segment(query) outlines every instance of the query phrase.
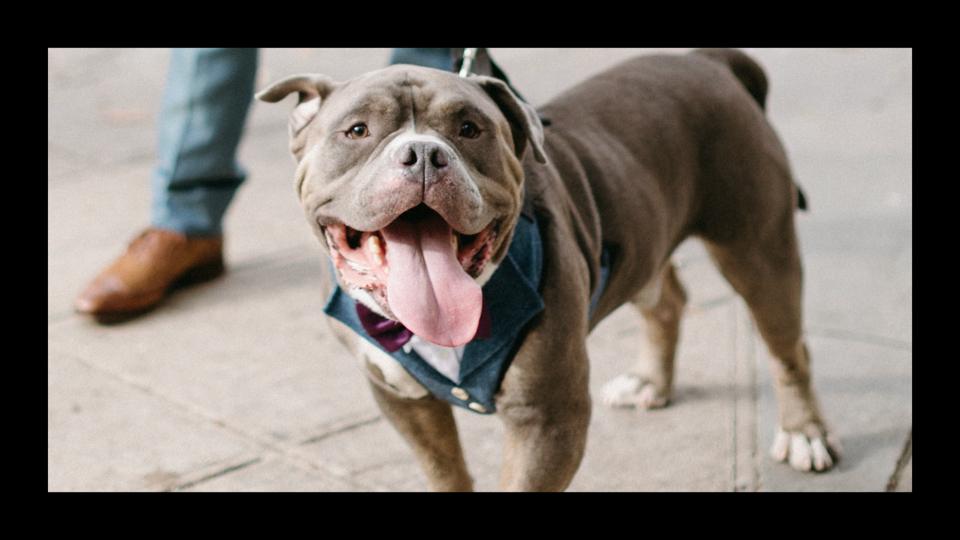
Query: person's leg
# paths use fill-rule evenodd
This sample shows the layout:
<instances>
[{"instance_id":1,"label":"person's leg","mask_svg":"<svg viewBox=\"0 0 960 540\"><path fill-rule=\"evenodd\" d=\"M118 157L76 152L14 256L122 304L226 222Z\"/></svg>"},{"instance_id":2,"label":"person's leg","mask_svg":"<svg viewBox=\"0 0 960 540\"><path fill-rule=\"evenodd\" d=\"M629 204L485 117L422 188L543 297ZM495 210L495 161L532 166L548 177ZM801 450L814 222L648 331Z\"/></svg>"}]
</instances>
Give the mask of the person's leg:
<instances>
[{"instance_id":1,"label":"person's leg","mask_svg":"<svg viewBox=\"0 0 960 540\"><path fill-rule=\"evenodd\" d=\"M214 278L224 271L222 228L223 215L246 174L236 161L236 153L253 94L257 62L257 49L176 49L172 52L158 125L157 163L152 180L152 225L132 242L125 253L97 276L77 298L75 308L78 312L92 315L103 323L124 320L156 306L175 285Z\"/></svg>"},{"instance_id":2,"label":"person's leg","mask_svg":"<svg viewBox=\"0 0 960 540\"><path fill-rule=\"evenodd\" d=\"M222 218L237 189L246 177L246 171L236 162L236 154L245 121L253 96L258 54L256 49L174 49L171 56L168 78L159 119L158 160L153 177L153 225L158 228L176 231L191 236L210 236L222 234Z\"/></svg>"},{"instance_id":3,"label":"person's leg","mask_svg":"<svg viewBox=\"0 0 960 540\"><path fill-rule=\"evenodd\" d=\"M452 54L452 49L446 48L395 48L392 52L389 61L390 65L397 64L409 64L435 68L448 71L455 69L455 60Z\"/></svg>"}]
</instances>

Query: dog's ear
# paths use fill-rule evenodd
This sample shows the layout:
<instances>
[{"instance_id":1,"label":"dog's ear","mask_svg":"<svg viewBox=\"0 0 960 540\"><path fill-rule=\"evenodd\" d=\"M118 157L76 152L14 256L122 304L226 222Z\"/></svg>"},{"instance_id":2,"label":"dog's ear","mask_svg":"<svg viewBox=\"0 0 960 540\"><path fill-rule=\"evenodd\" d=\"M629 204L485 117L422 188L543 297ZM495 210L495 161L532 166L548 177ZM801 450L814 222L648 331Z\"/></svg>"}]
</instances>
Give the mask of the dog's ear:
<instances>
[{"instance_id":1,"label":"dog's ear","mask_svg":"<svg viewBox=\"0 0 960 540\"><path fill-rule=\"evenodd\" d=\"M335 87L334 81L327 76L316 74L301 74L290 76L278 81L256 94L256 98L262 101L273 103L280 101L289 94L295 91L298 93L298 103L291 113L289 121L291 136L296 134L309 124L319 111L320 104Z\"/></svg>"},{"instance_id":2,"label":"dog's ear","mask_svg":"<svg viewBox=\"0 0 960 540\"><path fill-rule=\"evenodd\" d=\"M505 116L510 124L515 147L515 151L518 158L522 157L527 142L529 142L536 160L541 163L547 163L543 149L544 133L543 126L535 109L531 106L518 98L505 82L494 77L475 75L470 76L470 80L477 82L484 91L493 99Z\"/></svg>"}]
</instances>

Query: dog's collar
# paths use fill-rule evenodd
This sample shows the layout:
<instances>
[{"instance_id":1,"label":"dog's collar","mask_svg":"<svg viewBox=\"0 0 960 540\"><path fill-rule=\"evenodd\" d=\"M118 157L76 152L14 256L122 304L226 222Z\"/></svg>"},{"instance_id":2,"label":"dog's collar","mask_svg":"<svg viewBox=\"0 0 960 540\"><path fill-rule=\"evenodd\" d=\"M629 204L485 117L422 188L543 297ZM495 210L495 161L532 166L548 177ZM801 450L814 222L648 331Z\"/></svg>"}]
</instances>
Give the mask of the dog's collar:
<instances>
[{"instance_id":1,"label":"dog's collar","mask_svg":"<svg viewBox=\"0 0 960 540\"><path fill-rule=\"evenodd\" d=\"M544 309L544 304L539 292L543 263L543 257L539 226L531 208L531 212L522 212L517 222L508 252L490 279L483 287L483 296L490 313L491 331L488 339L475 339L464 347L457 384L437 371L413 350L407 352L402 348L390 353L364 330L358 317L354 299L340 289L331 273L335 286L323 312L341 322L400 363L406 371L438 398L482 414L495 413L494 396L531 320Z\"/></svg>"}]
</instances>

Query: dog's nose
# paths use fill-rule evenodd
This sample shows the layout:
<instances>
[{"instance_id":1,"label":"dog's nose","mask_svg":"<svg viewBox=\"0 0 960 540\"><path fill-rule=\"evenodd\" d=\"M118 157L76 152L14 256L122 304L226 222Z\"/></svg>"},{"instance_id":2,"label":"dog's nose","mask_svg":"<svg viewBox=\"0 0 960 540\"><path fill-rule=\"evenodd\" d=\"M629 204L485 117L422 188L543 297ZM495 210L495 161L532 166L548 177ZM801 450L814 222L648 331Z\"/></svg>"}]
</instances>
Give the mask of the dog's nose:
<instances>
[{"instance_id":1,"label":"dog's nose","mask_svg":"<svg viewBox=\"0 0 960 540\"><path fill-rule=\"evenodd\" d=\"M399 161L401 165L411 169L418 169L422 167L430 169L443 169L449 165L450 160L446 150L438 143L423 141L411 141L403 146L398 153Z\"/></svg>"}]
</instances>

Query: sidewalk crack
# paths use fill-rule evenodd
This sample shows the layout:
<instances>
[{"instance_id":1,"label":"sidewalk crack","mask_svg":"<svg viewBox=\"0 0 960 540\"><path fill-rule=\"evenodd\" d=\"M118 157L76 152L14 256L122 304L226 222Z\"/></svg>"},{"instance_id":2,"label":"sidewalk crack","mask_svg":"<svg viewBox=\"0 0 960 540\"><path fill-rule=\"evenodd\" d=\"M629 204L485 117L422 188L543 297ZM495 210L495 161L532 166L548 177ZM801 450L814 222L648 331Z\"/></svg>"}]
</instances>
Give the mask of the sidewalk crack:
<instances>
[{"instance_id":1,"label":"sidewalk crack","mask_svg":"<svg viewBox=\"0 0 960 540\"><path fill-rule=\"evenodd\" d=\"M807 327L807 335L842 340L859 342L894 349L912 351L912 344L911 342L868 333L864 332L833 328L819 327Z\"/></svg>"},{"instance_id":2,"label":"sidewalk crack","mask_svg":"<svg viewBox=\"0 0 960 540\"><path fill-rule=\"evenodd\" d=\"M355 430L359 428L379 422L382 418L382 416L378 414L372 417L363 419L343 426L324 433L319 434L304 440L299 443L301 445L307 445L322 441L328 438Z\"/></svg>"},{"instance_id":3,"label":"sidewalk crack","mask_svg":"<svg viewBox=\"0 0 960 540\"><path fill-rule=\"evenodd\" d=\"M261 462L262 458L258 456L249 460L230 466L185 483L174 486L166 491L181 491L229 474Z\"/></svg>"},{"instance_id":4,"label":"sidewalk crack","mask_svg":"<svg viewBox=\"0 0 960 540\"><path fill-rule=\"evenodd\" d=\"M159 392L147 384L128 375L103 368L95 363L58 349L58 354L76 361L85 366L106 375L146 394L161 400L181 410L184 414L213 424L257 447L262 451L273 451L288 461L306 469L335 477L365 491L369 491L382 487L368 482L358 482L348 469L338 464L319 460L307 454L297 445L280 442L267 435L248 428L234 425L213 413L193 403Z\"/></svg>"},{"instance_id":5,"label":"sidewalk crack","mask_svg":"<svg viewBox=\"0 0 960 540\"><path fill-rule=\"evenodd\" d=\"M757 362L755 345L756 335L752 319L743 304L735 303L732 308L734 312L732 319L733 328L734 358L732 369L732 379L734 407L733 422L733 491L758 491L760 487L760 472L758 460L758 428L757 423L758 413Z\"/></svg>"},{"instance_id":6,"label":"sidewalk crack","mask_svg":"<svg viewBox=\"0 0 960 540\"><path fill-rule=\"evenodd\" d=\"M890 492L896 491L903 472L907 465L912 459L912 428L909 432L903 448L895 466L894 470L889 479L886 486L885 491Z\"/></svg>"}]
</instances>

